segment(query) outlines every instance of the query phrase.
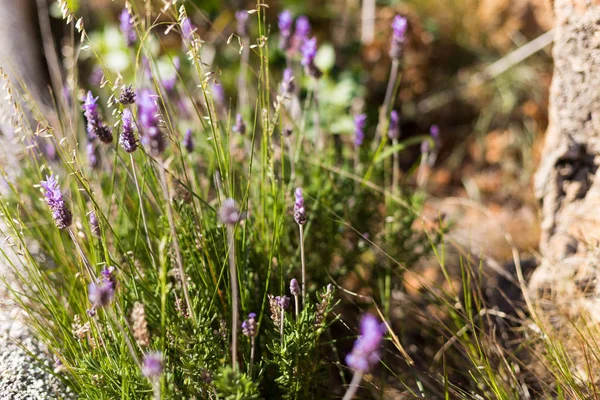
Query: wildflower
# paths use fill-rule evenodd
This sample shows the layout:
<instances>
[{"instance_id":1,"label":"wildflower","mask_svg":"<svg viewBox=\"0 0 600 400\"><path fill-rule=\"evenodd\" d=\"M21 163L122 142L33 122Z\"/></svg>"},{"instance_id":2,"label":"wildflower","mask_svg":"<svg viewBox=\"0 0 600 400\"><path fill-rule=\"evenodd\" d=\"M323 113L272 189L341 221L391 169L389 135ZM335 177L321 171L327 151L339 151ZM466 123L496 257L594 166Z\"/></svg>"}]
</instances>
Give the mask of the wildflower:
<instances>
[{"instance_id":1,"label":"wildflower","mask_svg":"<svg viewBox=\"0 0 600 400\"><path fill-rule=\"evenodd\" d=\"M238 133L242 135L245 134L246 130L246 126L240 113L236 113L236 122L234 126L233 127L233 131Z\"/></svg>"},{"instance_id":2,"label":"wildflower","mask_svg":"<svg viewBox=\"0 0 600 400\"><path fill-rule=\"evenodd\" d=\"M183 143L184 148L191 154L194 150L194 143L192 130L188 128L184 134Z\"/></svg>"},{"instance_id":3,"label":"wildflower","mask_svg":"<svg viewBox=\"0 0 600 400\"><path fill-rule=\"evenodd\" d=\"M355 146L360 147L362 144L364 140L364 130L366 123L366 118L367 118L366 114L359 114L354 116L355 134L355 138L354 142Z\"/></svg>"},{"instance_id":4,"label":"wildflower","mask_svg":"<svg viewBox=\"0 0 600 400\"><path fill-rule=\"evenodd\" d=\"M86 145L86 153L90 167L94 169L97 169L100 165L100 154L98 148L94 142L88 142Z\"/></svg>"},{"instance_id":5,"label":"wildflower","mask_svg":"<svg viewBox=\"0 0 600 400\"><path fill-rule=\"evenodd\" d=\"M393 32L390 50L390 57L396 60L398 60L402 57L404 45L406 37L406 33L408 24L406 18L399 15L395 15L392 25Z\"/></svg>"},{"instance_id":6,"label":"wildflower","mask_svg":"<svg viewBox=\"0 0 600 400\"><path fill-rule=\"evenodd\" d=\"M315 37L310 39L306 39L303 43L300 50L302 55L301 63L305 68L306 73L311 76L315 78L319 78L322 74L318 67L316 66L314 62L317 52L317 41Z\"/></svg>"},{"instance_id":7,"label":"wildflower","mask_svg":"<svg viewBox=\"0 0 600 400\"><path fill-rule=\"evenodd\" d=\"M124 36L127 46L130 47L136 42L137 37L133 23L132 17L129 13L127 9L123 9L119 17L120 23L120 29Z\"/></svg>"},{"instance_id":8,"label":"wildflower","mask_svg":"<svg viewBox=\"0 0 600 400\"><path fill-rule=\"evenodd\" d=\"M110 303L114 297L115 289L111 281L107 280L103 280L96 284L91 282L88 287L88 297L93 306L98 307L104 307L110 304Z\"/></svg>"},{"instance_id":9,"label":"wildflower","mask_svg":"<svg viewBox=\"0 0 600 400\"><path fill-rule=\"evenodd\" d=\"M181 34L184 40L184 41L189 42L191 39L194 32L196 28L195 27L191 22L191 20L187 17L185 17L181 22Z\"/></svg>"},{"instance_id":10,"label":"wildflower","mask_svg":"<svg viewBox=\"0 0 600 400\"><path fill-rule=\"evenodd\" d=\"M139 302L135 302L131 315L133 335L137 343L141 346L149 346L149 335L144 304Z\"/></svg>"},{"instance_id":11,"label":"wildflower","mask_svg":"<svg viewBox=\"0 0 600 400\"><path fill-rule=\"evenodd\" d=\"M240 211L234 199L228 198L223 203L219 211L219 218L222 223L228 225L233 225L237 222L243 219L243 215Z\"/></svg>"},{"instance_id":12,"label":"wildflower","mask_svg":"<svg viewBox=\"0 0 600 400\"><path fill-rule=\"evenodd\" d=\"M122 117L122 131L119 140L120 145L125 151L129 153L133 153L138 147L138 142L135 136L134 132L133 115L129 109L124 109Z\"/></svg>"},{"instance_id":13,"label":"wildflower","mask_svg":"<svg viewBox=\"0 0 600 400\"><path fill-rule=\"evenodd\" d=\"M294 218L298 225L304 225L307 220L306 210L305 210L303 193L301 188L297 188L295 192L294 214Z\"/></svg>"},{"instance_id":14,"label":"wildflower","mask_svg":"<svg viewBox=\"0 0 600 400\"><path fill-rule=\"evenodd\" d=\"M399 115L397 111L393 110L390 114L390 118L388 132L388 137L392 140L396 140L398 139L400 135L399 124Z\"/></svg>"},{"instance_id":15,"label":"wildflower","mask_svg":"<svg viewBox=\"0 0 600 400\"><path fill-rule=\"evenodd\" d=\"M115 271L115 267L111 266L107 267L104 267L101 272L101 280L104 282L108 282L113 286L111 287L116 288L116 283L117 285L116 278L114 273Z\"/></svg>"},{"instance_id":16,"label":"wildflower","mask_svg":"<svg viewBox=\"0 0 600 400\"><path fill-rule=\"evenodd\" d=\"M285 93L293 93L295 89L295 84L294 80L293 71L291 68L287 68L283 70L282 88L282 92Z\"/></svg>"},{"instance_id":17,"label":"wildflower","mask_svg":"<svg viewBox=\"0 0 600 400\"><path fill-rule=\"evenodd\" d=\"M293 296L298 296L300 293L300 286L298 282L294 277L290 282L290 291Z\"/></svg>"},{"instance_id":18,"label":"wildflower","mask_svg":"<svg viewBox=\"0 0 600 400\"><path fill-rule=\"evenodd\" d=\"M249 36L248 21L249 15L247 11L245 10L240 10L235 13L235 15L237 23L237 33L240 37L244 38Z\"/></svg>"},{"instance_id":19,"label":"wildflower","mask_svg":"<svg viewBox=\"0 0 600 400\"><path fill-rule=\"evenodd\" d=\"M141 138L142 142L149 150L151 155L158 156L162 154L166 147L166 141L159 127L159 107L155 100L156 94L152 93L148 88L140 92L137 100L139 120L142 133Z\"/></svg>"},{"instance_id":20,"label":"wildflower","mask_svg":"<svg viewBox=\"0 0 600 400\"><path fill-rule=\"evenodd\" d=\"M84 111L84 115L87 121L87 127L88 137L91 139L98 137L103 143L111 143L113 139L112 132L110 128L104 124L99 114L97 102L98 97L94 98L92 92L88 91L87 95L84 101L82 108Z\"/></svg>"},{"instance_id":21,"label":"wildflower","mask_svg":"<svg viewBox=\"0 0 600 400\"><path fill-rule=\"evenodd\" d=\"M300 16L296 21L294 36L299 42L303 42L306 38L307 39L311 31L311 26L309 20L306 16Z\"/></svg>"},{"instance_id":22,"label":"wildflower","mask_svg":"<svg viewBox=\"0 0 600 400\"><path fill-rule=\"evenodd\" d=\"M242 332L245 336L250 337L255 337L257 333L256 314L254 313L249 313L248 318L247 320L243 321L242 326Z\"/></svg>"},{"instance_id":23,"label":"wildflower","mask_svg":"<svg viewBox=\"0 0 600 400\"><path fill-rule=\"evenodd\" d=\"M356 341L352 350L346 357L346 362L348 366L359 372L365 373L372 369L380 360L380 355L379 351L385 332L385 327L378 322L377 318L370 314L365 314L360 323L360 336Z\"/></svg>"},{"instance_id":24,"label":"wildflower","mask_svg":"<svg viewBox=\"0 0 600 400\"><path fill-rule=\"evenodd\" d=\"M164 359L162 353L158 352L150 352L145 355L143 360L142 369L142 373L145 377L150 378L156 378L162 375L164 367L163 365Z\"/></svg>"},{"instance_id":25,"label":"wildflower","mask_svg":"<svg viewBox=\"0 0 600 400\"><path fill-rule=\"evenodd\" d=\"M130 86L124 86L121 93L119 97L119 102L124 105L132 104L135 103L136 95L133 89L132 90L132 85L128 85Z\"/></svg>"},{"instance_id":26,"label":"wildflower","mask_svg":"<svg viewBox=\"0 0 600 400\"><path fill-rule=\"evenodd\" d=\"M290 47L291 29L293 22L293 18L291 14L288 10L284 10L279 14L278 19L278 26L281 34L280 45L281 50L289 50Z\"/></svg>"},{"instance_id":27,"label":"wildflower","mask_svg":"<svg viewBox=\"0 0 600 400\"><path fill-rule=\"evenodd\" d=\"M290 298L287 296L278 296L274 299L276 299L278 305L282 310L286 310L289 308L290 302Z\"/></svg>"},{"instance_id":28,"label":"wildflower","mask_svg":"<svg viewBox=\"0 0 600 400\"><path fill-rule=\"evenodd\" d=\"M99 238L101 237L101 233L98 219L95 212L92 210L89 214L88 219L90 227L90 230L93 236L97 237L95 238Z\"/></svg>"},{"instance_id":29,"label":"wildflower","mask_svg":"<svg viewBox=\"0 0 600 400\"><path fill-rule=\"evenodd\" d=\"M431 137L435 140L438 140L440 135L440 131L438 126L436 125L432 125L430 128L430 133Z\"/></svg>"},{"instance_id":30,"label":"wildflower","mask_svg":"<svg viewBox=\"0 0 600 400\"><path fill-rule=\"evenodd\" d=\"M57 180L53 175L46 177L46 181L42 181L41 185L44 190L44 194L45 200L52 212L53 219L57 227L62 230L68 228L72 222L72 213L66 205Z\"/></svg>"},{"instance_id":31,"label":"wildflower","mask_svg":"<svg viewBox=\"0 0 600 400\"><path fill-rule=\"evenodd\" d=\"M219 83L215 81L212 86L212 95L214 100L216 104L219 108L223 107L225 103L225 94L223 86Z\"/></svg>"}]
</instances>

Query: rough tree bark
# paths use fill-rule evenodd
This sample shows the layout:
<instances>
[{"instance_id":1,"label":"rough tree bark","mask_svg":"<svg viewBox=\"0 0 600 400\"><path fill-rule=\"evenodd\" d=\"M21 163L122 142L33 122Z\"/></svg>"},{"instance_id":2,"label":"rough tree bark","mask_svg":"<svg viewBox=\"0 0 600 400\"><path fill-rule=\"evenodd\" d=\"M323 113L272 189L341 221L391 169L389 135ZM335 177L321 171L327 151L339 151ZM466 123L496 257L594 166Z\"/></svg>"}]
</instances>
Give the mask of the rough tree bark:
<instances>
[{"instance_id":1,"label":"rough tree bark","mask_svg":"<svg viewBox=\"0 0 600 400\"><path fill-rule=\"evenodd\" d=\"M541 303L554 307L559 304L570 312L588 311L594 319L600 320L600 285L595 284L599 276L598 264L600 236L600 172L598 168L600 161L600 0L554 0L554 8L556 21L553 53L555 69L550 95L549 124L542 160L535 178L535 191L542 204L543 221L540 248L542 255L542 263L534 273L530 282L530 295L535 298L553 300Z\"/></svg>"}]
</instances>

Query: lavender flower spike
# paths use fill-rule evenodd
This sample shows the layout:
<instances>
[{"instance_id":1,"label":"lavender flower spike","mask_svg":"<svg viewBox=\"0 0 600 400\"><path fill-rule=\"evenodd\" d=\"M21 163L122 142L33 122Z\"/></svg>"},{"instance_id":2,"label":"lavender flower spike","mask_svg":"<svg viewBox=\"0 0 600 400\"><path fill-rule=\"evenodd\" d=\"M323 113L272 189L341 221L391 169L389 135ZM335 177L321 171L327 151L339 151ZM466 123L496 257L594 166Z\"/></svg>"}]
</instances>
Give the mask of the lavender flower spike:
<instances>
[{"instance_id":1,"label":"lavender flower spike","mask_svg":"<svg viewBox=\"0 0 600 400\"><path fill-rule=\"evenodd\" d=\"M236 113L236 120L235 124L232 129L233 129L233 131L243 135L246 133L246 126L240 113Z\"/></svg>"},{"instance_id":2,"label":"lavender flower spike","mask_svg":"<svg viewBox=\"0 0 600 400\"><path fill-rule=\"evenodd\" d=\"M133 153L138 147L138 142L135 136L134 131L133 117L131 112L129 109L125 109L122 116L122 132L119 139L119 142L122 148L128 153Z\"/></svg>"},{"instance_id":3,"label":"lavender flower spike","mask_svg":"<svg viewBox=\"0 0 600 400\"><path fill-rule=\"evenodd\" d=\"M121 93L119 97L119 102L124 105L133 104L135 103L136 97L135 91L132 89L132 85L128 85L130 86L124 86Z\"/></svg>"},{"instance_id":4,"label":"lavender flower spike","mask_svg":"<svg viewBox=\"0 0 600 400\"><path fill-rule=\"evenodd\" d=\"M322 74L318 67L314 63L317 52L317 41L315 37L305 40L302 45L300 50L302 55L301 63L305 68L306 73L311 76L315 78L319 78Z\"/></svg>"},{"instance_id":5,"label":"lavender flower spike","mask_svg":"<svg viewBox=\"0 0 600 400\"><path fill-rule=\"evenodd\" d=\"M399 115L397 111L396 110L392 110L390 114L390 119L388 131L388 137L392 140L396 140L398 139L400 135L399 124Z\"/></svg>"},{"instance_id":6,"label":"lavender flower spike","mask_svg":"<svg viewBox=\"0 0 600 400\"><path fill-rule=\"evenodd\" d=\"M191 22L191 20L187 17L185 17L181 22L181 34L184 40L184 41L189 42L191 39L194 32L196 28Z\"/></svg>"},{"instance_id":7,"label":"lavender flower spike","mask_svg":"<svg viewBox=\"0 0 600 400\"><path fill-rule=\"evenodd\" d=\"M161 352L150 352L145 355L143 360L142 367L142 373L145 377L150 378L156 378L162 375L164 368L164 358Z\"/></svg>"},{"instance_id":8,"label":"lavender flower spike","mask_svg":"<svg viewBox=\"0 0 600 400\"><path fill-rule=\"evenodd\" d=\"M307 220L307 216L304 204L304 199L303 194L301 188L297 188L295 192L294 214L294 218L298 225L304 225Z\"/></svg>"},{"instance_id":9,"label":"lavender flower spike","mask_svg":"<svg viewBox=\"0 0 600 400\"><path fill-rule=\"evenodd\" d=\"M365 373L369 372L380 360L380 347L386 330L384 325L380 324L377 318L370 314L365 314L360 323L360 336L356 341L352 350L346 357L346 364L358 372Z\"/></svg>"},{"instance_id":10,"label":"lavender flower spike","mask_svg":"<svg viewBox=\"0 0 600 400\"><path fill-rule=\"evenodd\" d=\"M362 144L364 140L364 129L366 125L366 120L367 116L363 113L364 114L359 114L354 116L355 134L355 138L354 143L356 147L360 147Z\"/></svg>"},{"instance_id":11,"label":"lavender flower spike","mask_svg":"<svg viewBox=\"0 0 600 400\"><path fill-rule=\"evenodd\" d=\"M142 143L147 147L152 156L158 156L162 154L166 147L166 141L159 127L160 121L159 117L160 113L158 105L155 99L157 96L148 89L145 89L140 92L137 99L138 111L138 119L142 133L141 138Z\"/></svg>"},{"instance_id":12,"label":"lavender flower spike","mask_svg":"<svg viewBox=\"0 0 600 400\"><path fill-rule=\"evenodd\" d=\"M130 47L134 45L136 41L137 37L135 29L133 24L132 17L129 13L127 9L123 9L119 17L120 23L120 29L124 36L127 46Z\"/></svg>"},{"instance_id":13,"label":"lavender flower spike","mask_svg":"<svg viewBox=\"0 0 600 400\"><path fill-rule=\"evenodd\" d=\"M250 313L247 320L243 321L242 326L242 332L245 336L250 337L254 337L257 335L257 331L256 314L254 313Z\"/></svg>"},{"instance_id":14,"label":"lavender flower spike","mask_svg":"<svg viewBox=\"0 0 600 400\"><path fill-rule=\"evenodd\" d=\"M247 11L245 10L240 10L235 13L235 15L237 23L237 33L240 37L245 38L249 36L249 28L248 23L249 15Z\"/></svg>"},{"instance_id":15,"label":"lavender flower spike","mask_svg":"<svg viewBox=\"0 0 600 400\"><path fill-rule=\"evenodd\" d=\"M406 39L406 33L408 25L407 19L397 14L394 18L392 25L393 32L390 50L390 57L394 59L398 60L402 57L404 48L404 44Z\"/></svg>"},{"instance_id":16,"label":"lavender flower spike","mask_svg":"<svg viewBox=\"0 0 600 400\"><path fill-rule=\"evenodd\" d=\"M295 38L300 41L303 41L308 38L309 35L311 31L311 26L308 17L304 16L300 16L296 21L295 33L294 34Z\"/></svg>"},{"instance_id":17,"label":"lavender flower spike","mask_svg":"<svg viewBox=\"0 0 600 400\"><path fill-rule=\"evenodd\" d=\"M290 282L290 291L293 296L298 296L300 293L300 286L298 282L294 277Z\"/></svg>"},{"instance_id":18,"label":"lavender flower spike","mask_svg":"<svg viewBox=\"0 0 600 400\"><path fill-rule=\"evenodd\" d=\"M293 93L295 89L295 85L293 71L291 68L286 68L283 72L283 77L281 87L282 85L282 91L285 93L289 93L289 94Z\"/></svg>"},{"instance_id":19,"label":"lavender flower spike","mask_svg":"<svg viewBox=\"0 0 600 400\"><path fill-rule=\"evenodd\" d=\"M113 283L109 280L103 280L96 284L91 282L88 287L88 297L90 301L94 307L104 307L110 304L110 303L114 297L115 289Z\"/></svg>"},{"instance_id":20,"label":"lavender flower spike","mask_svg":"<svg viewBox=\"0 0 600 400\"><path fill-rule=\"evenodd\" d=\"M183 145L188 152L191 153L194 151L194 145L193 134L192 130L188 128L185 133L184 135L183 142L182 140Z\"/></svg>"},{"instance_id":21,"label":"lavender flower spike","mask_svg":"<svg viewBox=\"0 0 600 400\"><path fill-rule=\"evenodd\" d=\"M41 186L44 190L44 198L49 207L52 212L53 219L57 227L62 230L66 229L72 224L72 214L70 210L65 204L61 190L57 180L53 175L46 177L46 181L41 181Z\"/></svg>"},{"instance_id":22,"label":"lavender flower spike","mask_svg":"<svg viewBox=\"0 0 600 400\"><path fill-rule=\"evenodd\" d=\"M104 124L99 114L97 102L98 97L94 98L92 92L88 91L87 95L84 101L82 108L84 111L84 115L87 121L87 128L88 136L91 140L97 137L104 143L111 143L113 139L112 132L110 128Z\"/></svg>"},{"instance_id":23,"label":"lavender flower spike","mask_svg":"<svg viewBox=\"0 0 600 400\"><path fill-rule=\"evenodd\" d=\"M291 14L288 10L284 10L279 14L278 19L278 26L281 34L280 45L281 50L289 50L291 42L290 43L291 33L291 29L293 22L293 18Z\"/></svg>"},{"instance_id":24,"label":"lavender flower spike","mask_svg":"<svg viewBox=\"0 0 600 400\"><path fill-rule=\"evenodd\" d=\"M244 216L239 210L235 200L229 198L224 200L221 207L219 211L219 218L222 223L226 225L233 225L244 218Z\"/></svg>"}]
</instances>

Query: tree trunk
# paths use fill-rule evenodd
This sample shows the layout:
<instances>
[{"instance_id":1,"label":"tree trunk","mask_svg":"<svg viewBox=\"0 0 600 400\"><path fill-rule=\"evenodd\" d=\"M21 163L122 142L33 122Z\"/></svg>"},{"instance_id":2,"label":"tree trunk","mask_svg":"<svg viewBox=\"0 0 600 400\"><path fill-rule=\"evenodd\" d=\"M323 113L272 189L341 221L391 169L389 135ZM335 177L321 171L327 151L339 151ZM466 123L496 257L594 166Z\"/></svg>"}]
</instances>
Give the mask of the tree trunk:
<instances>
[{"instance_id":1,"label":"tree trunk","mask_svg":"<svg viewBox=\"0 0 600 400\"><path fill-rule=\"evenodd\" d=\"M543 216L540 249L543 257L540 267L535 271L530 282L530 295L535 298L548 298L569 303L568 308L581 307L589 311L600 320L600 308L595 305L600 297L591 295L597 291L594 283L598 277L596 262L598 255L597 247L600 240L600 174L597 170L600 158L600 0L555 0L555 42L553 50L555 69L550 95L549 124L542 160L535 178L535 194L541 200Z\"/></svg>"}]
</instances>

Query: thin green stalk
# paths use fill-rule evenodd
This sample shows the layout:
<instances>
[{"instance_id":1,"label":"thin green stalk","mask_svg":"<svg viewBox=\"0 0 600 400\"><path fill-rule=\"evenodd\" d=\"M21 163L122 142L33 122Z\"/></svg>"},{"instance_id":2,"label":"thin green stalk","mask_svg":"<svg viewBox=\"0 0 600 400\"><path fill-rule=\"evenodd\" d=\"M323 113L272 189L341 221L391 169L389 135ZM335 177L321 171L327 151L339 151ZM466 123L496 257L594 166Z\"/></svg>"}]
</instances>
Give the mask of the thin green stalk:
<instances>
[{"instance_id":1,"label":"thin green stalk","mask_svg":"<svg viewBox=\"0 0 600 400\"><path fill-rule=\"evenodd\" d=\"M392 94L394 93L394 89L397 81L400 67L400 61L396 59L392 60L392 64L385 97L384 102L381 108L375 138L373 142L373 146L378 146L380 139L384 136L384 131L388 122L389 114L391 107Z\"/></svg>"},{"instance_id":2,"label":"thin green stalk","mask_svg":"<svg viewBox=\"0 0 600 400\"><path fill-rule=\"evenodd\" d=\"M302 293L302 302L303 308L305 308L306 300L306 269L305 264L304 241L304 234L303 225L299 224L300 247L301 257L301 277L302 283L301 281Z\"/></svg>"},{"instance_id":3,"label":"thin green stalk","mask_svg":"<svg viewBox=\"0 0 600 400\"><path fill-rule=\"evenodd\" d=\"M238 324L238 312L239 293L237 273L235 258L235 247L234 226L230 225L227 225L227 231L229 246L229 259L232 299L232 340L231 353L232 365L234 369L237 369L237 346Z\"/></svg>"}]
</instances>

